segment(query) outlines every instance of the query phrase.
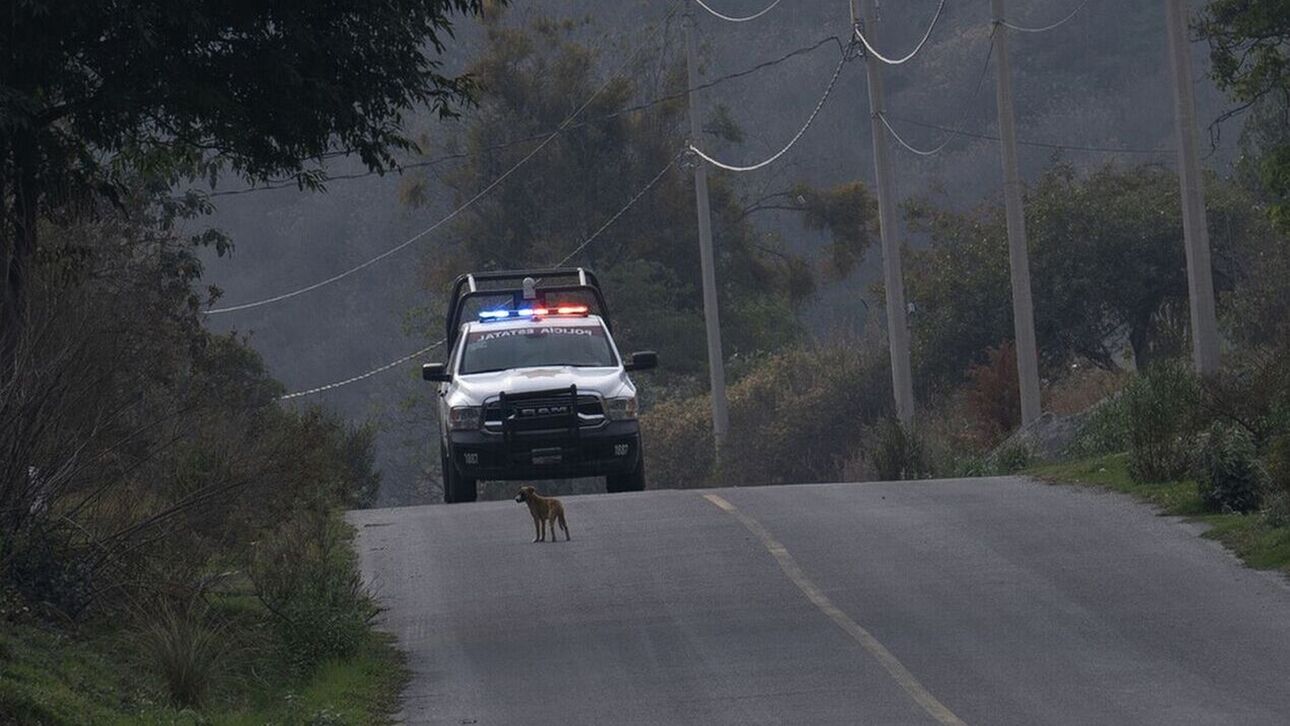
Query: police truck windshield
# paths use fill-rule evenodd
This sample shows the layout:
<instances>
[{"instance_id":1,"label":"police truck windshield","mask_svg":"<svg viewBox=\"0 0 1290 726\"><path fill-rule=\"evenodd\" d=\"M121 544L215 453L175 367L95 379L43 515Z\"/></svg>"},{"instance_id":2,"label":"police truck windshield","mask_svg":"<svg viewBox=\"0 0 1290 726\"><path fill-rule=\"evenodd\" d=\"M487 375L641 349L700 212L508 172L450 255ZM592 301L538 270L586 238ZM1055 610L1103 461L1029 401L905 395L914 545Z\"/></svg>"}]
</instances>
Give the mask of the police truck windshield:
<instances>
[{"instance_id":1,"label":"police truck windshield","mask_svg":"<svg viewBox=\"0 0 1290 726\"><path fill-rule=\"evenodd\" d=\"M459 373L465 375L506 370L516 368L561 366L584 367L614 367L617 361L603 327L586 325L568 326L554 325L490 330L486 328L468 333L465 343Z\"/></svg>"}]
</instances>

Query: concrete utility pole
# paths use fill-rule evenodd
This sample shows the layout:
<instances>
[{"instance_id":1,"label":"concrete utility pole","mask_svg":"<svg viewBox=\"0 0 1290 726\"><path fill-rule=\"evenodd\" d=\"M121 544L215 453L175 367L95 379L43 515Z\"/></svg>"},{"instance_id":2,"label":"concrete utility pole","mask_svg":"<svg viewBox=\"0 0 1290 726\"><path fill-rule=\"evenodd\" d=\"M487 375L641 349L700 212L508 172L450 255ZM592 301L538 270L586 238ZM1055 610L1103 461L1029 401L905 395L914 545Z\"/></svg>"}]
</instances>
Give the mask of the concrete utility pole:
<instances>
[{"instance_id":1,"label":"concrete utility pole","mask_svg":"<svg viewBox=\"0 0 1290 726\"><path fill-rule=\"evenodd\" d=\"M898 419L907 430L913 426L914 402L910 364L910 338L901 261L901 249L897 215L893 198L887 136L881 120L884 108L880 61L866 57L865 62L867 74L873 148L879 209L887 319L893 387ZM860 0L864 36L876 47L876 16L874 0ZM853 26L857 18L855 0L851 1L851 10Z\"/></svg>"},{"instance_id":2,"label":"concrete utility pole","mask_svg":"<svg viewBox=\"0 0 1290 726\"><path fill-rule=\"evenodd\" d=\"M1165 0L1168 47L1173 74L1185 244L1188 275L1191 327L1195 371L1210 375L1218 370L1220 362L1210 248L1203 184L1196 148L1195 112L1189 48L1186 38L1187 4L1182 0Z\"/></svg>"},{"instance_id":3,"label":"concrete utility pole","mask_svg":"<svg viewBox=\"0 0 1290 726\"><path fill-rule=\"evenodd\" d=\"M997 75L997 110L1001 142L1007 229L1008 235L1014 326L1022 419L1023 425L1040 417L1041 407L1036 345L1022 182L1019 176L1008 42L1008 30L1004 24L1004 0L991 0L992 13L995 24L994 35Z\"/></svg>"},{"instance_id":4,"label":"concrete utility pole","mask_svg":"<svg viewBox=\"0 0 1290 726\"><path fill-rule=\"evenodd\" d=\"M695 166L694 175L700 247L700 256L707 344L714 439L719 459L729 430L728 409L720 328L706 165L700 160ZM689 112L691 143L698 145L702 126L702 108L697 88L700 82L694 29L695 23L689 1L686 0L685 20L689 93Z\"/></svg>"}]
</instances>

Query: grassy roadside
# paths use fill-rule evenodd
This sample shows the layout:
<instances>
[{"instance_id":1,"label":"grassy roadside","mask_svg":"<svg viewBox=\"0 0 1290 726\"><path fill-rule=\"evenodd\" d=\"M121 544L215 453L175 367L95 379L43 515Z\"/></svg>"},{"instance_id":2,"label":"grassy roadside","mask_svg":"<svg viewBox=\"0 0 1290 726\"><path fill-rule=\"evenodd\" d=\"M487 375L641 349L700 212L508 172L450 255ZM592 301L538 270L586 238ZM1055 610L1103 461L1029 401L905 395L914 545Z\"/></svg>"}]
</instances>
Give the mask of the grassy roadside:
<instances>
[{"instance_id":1,"label":"grassy roadside","mask_svg":"<svg viewBox=\"0 0 1290 726\"><path fill-rule=\"evenodd\" d=\"M170 708L149 672L132 662L134 656L120 634L100 632L96 633L21 624L0 629L0 724L256 724L386 724L405 678L401 655L384 636L375 635L354 658L325 663L307 680L272 684L248 684L220 694L201 710Z\"/></svg>"},{"instance_id":2,"label":"grassy roadside","mask_svg":"<svg viewBox=\"0 0 1290 726\"><path fill-rule=\"evenodd\" d=\"M1251 567L1279 571L1290 576L1290 527L1271 525L1261 514L1217 514L1206 511L1195 483L1188 480L1155 484L1139 484L1129 476L1127 454L1114 454L1107 456L1033 467L1021 472L1048 482L1081 484L1100 487L1129 495L1158 507L1163 514L1179 516L1209 525L1204 536L1219 541Z\"/></svg>"},{"instance_id":3,"label":"grassy roadside","mask_svg":"<svg viewBox=\"0 0 1290 726\"><path fill-rule=\"evenodd\" d=\"M209 677L209 694L198 708L177 708L170 705L165 684L148 647L148 626L107 619L72 625L31 617L15 595L0 592L0 726L12 724L69 725L92 724L218 724L257 726L264 724L389 724L407 674L402 655L391 638L368 628L352 651L343 658L332 657L306 667L300 665L300 654L290 651L276 635L272 616L241 582L207 597L209 620L222 624L212 632L218 636L216 667ZM337 569L355 566L350 556L336 559Z\"/></svg>"}]
</instances>

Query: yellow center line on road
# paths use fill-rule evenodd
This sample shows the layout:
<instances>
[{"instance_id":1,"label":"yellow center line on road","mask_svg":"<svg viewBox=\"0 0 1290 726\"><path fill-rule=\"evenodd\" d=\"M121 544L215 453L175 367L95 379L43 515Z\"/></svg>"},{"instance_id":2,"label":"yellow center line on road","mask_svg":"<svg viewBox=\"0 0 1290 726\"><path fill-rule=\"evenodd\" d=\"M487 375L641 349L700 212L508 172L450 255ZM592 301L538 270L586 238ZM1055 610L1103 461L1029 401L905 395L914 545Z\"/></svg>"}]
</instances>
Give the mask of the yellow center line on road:
<instances>
[{"instance_id":1,"label":"yellow center line on road","mask_svg":"<svg viewBox=\"0 0 1290 726\"><path fill-rule=\"evenodd\" d=\"M951 710L933 696L918 680L882 643L835 605L805 574L784 546L776 540L760 522L741 511L720 495L705 493L704 498L734 517L759 538L789 579L805 594L808 599L873 656L909 696L941 725L967 726Z\"/></svg>"}]
</instances>

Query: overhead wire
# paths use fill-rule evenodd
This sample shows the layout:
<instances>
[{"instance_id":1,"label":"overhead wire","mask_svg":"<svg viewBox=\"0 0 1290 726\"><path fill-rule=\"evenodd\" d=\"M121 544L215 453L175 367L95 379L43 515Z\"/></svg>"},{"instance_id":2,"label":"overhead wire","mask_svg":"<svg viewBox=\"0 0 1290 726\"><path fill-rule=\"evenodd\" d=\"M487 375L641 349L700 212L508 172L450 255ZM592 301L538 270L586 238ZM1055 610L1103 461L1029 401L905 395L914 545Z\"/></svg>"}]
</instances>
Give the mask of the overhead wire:
<instances>
[{"instance_id":1,"label":"overhead wire","mask_svg":"<svg viewBox=\"0 0 1290 726\"><path fill-rule=\"evenodd\" d=\"M782 0L774 0L766 8L751 15L742 17L737 17L725 15L713 9L702 0L694 0L695 3L714 16L718 18L729 22L740 23L752 21L768 13L776 7Z\"/></svg>"},{"instance_id":2,"label":"overhead wire","mask_svg":"<svg viewBox=\"0 0 1290 726\"><path fill-rule=\"evenodd\" d=\"M406 356L368 371L346 379L304 390L282 395L277 400L282 401L316 394L357 382L391 369L429 352L444 343L445 339L440 339L434 343Z\"/></svg>"},{"instance_id":3,"label":"overhead wire","mask_svg":"<svg viewBox=\"0 0 1290 726\"><path fill-rule=\"evenodd\" d=\"M908 142L897 132L888 119L885 111L879 114L879 118L883 125L897 143L909 151L917 155L927 157L935 155L946 148L951 141L955 138L955 134L947 134L942 142L932 149L919 149ZM995 44L995 30L992 30L989 37L989 45L975 86L967 100L963 105L964 111L963 119L965 122L971 114L971 104L979 95L988 74Z\"/></svg>"},{"instance_id":4,"label":"overhead wire","mask_svg":"<svg viewBox=\"0 0 1290 726\"><path fill-rule=\"evenodd\" d=\"M903 138L890 123L887 119L885 113L879 113L878 118L891 136L898 144L908 151L919 156L928 157L933 156L941 152L954 138L954 134L949 134L936 146L929 149L921 149L914 146Z\"/></svg>"},{"instance_id":5,"label":"overhead wire","mask_svg":"<svg viewBox=\"0 0 1290 726\"><path fill-rule=\"evenodd\" d=\"M560 267L585 249L602 235L602 233L615 223L667 174L675 165L682 154L678 154L670 158L667 164L646 184L631 197L627 202L581 243L552 267ZM355 383L389 370L431 351L444 343L446 339L441 339L412 353L380 366L345 379L280 396L277 400L283 401L316 394Z\"/></svg>"},{"instance_id":6,"label":"overhead wire","mask_svg":"<svg viewBox=\"0 0 1290 726\"><path fill-rule=\"evenodd\" d=\"M853 31L856 38L862 43L864 47L872 57L888 65L901 65L915 57L925 46L942 15L946 4L946 0L940 0L938 7L927 29L922 38L915 48L906 55L898 59L889 58L881 54L869 41L864 35L860 27L856 27Z\"/></svg>"},{"instance_id":7,"label":"overhead wire","mask_svg":"<svg viewBox=\"0 0 1290 726\"><path fill-rule=\"evenodd\" d=\"M934 124L883 112L879 117L882 123L897 143L908 151L920 156L931 156L941 151L957 136L999 142L1000 137L987 134L967 131L957 127ZM1096 153L1119 153L1148 155L1174 153L1172 148L1116 147L1018 140L1018 145L1057 150L1066 150ZM948 135L941 143L930 149L921 149L906 141L892 124L890 118L910 124L943 132ZM1000 26L1027 32L1039 32L1056 27L1074 17L1088 2L1084 1L1069 15L1057 23L1037 29L1018 28L1006 23L997 23L990 36L991 40L981 72L971 98L975 98L979 93L987 76L995 42L995 33ZM969 112L965 112L965 121Z\"/></svg>"},{"instance_id":8,"label":"overhead wire","mask_svg":"<svg viewBox=\"0 0 1290 726\"><path fill-rule=\"evenodd\" d=\"M1057 150L1069 150L1102 153L1159 154L1175 153L1175 149L1165 148L1117 147L1070 144L1050 142L1028 141L1018 139L1017 144L1027 146ZM1000 137L992 135L967 131L961 129L934 124L891 114L890 118L922 127L941 131L966 137L999 142Z\"/></svg>"},{"instance_id":9,"label":"overhead wire","mask_svg":"<svg viewBox=\"0 0 1290 726\"><path fill-rule=\"evenodd\" d=\"M787 153L804 135L816 118L829 98L841 73L843 67L851 58L844 52L828 83L822 96L802 126L783 148L766 159L755 164L743 166L728 164L720 161L702 151L691 142L687 144L687 150L716 167L733 172L748 172L755 171L770 165Z\"/></svg>"},{"instance_id":10,"label":"overhead wire","mask_svg":"<svg viewBox=\"0 0 1290 726\"><path fill-rule=\"evenodd\" d=\"M624 214L642 197L665 176L668 171L672 169L680 158L682 154L677 154L670 160L666 166L631 198L624 206L608 219L585 240L572 251L553 266L559 268L582 251L593 242L607 229L612 225Z\"/></svg>"},{"instance_id":11,"label":"overhead wire","mask_svg":"<svg viewBox=\"0 0 1290 726\"><path fill-rule=\"evenodd\" d=\"M465 202L429 226L388 250L342 272L317 282L283 293L251 302L211 309L204 311L208 315L224 314L268 305L301 295L342 280L407 248L453 219L487 195L534 157L557 137L616 80L619 73L631 63L644 47L642 42L606 80L552 132L517 162ZM669 19L676 11L675 7L667 14Z\"/></svg>"},{"instance_id":12,"label":"overhead wire","mask_svg":"<svg viewBox=\"0 0 1290 726\"><path fill-rule=\"evenodd\" d=\"M656 97L615 111L581 120L566 127L564 133L569 132L624 115L641 111L672 101L684 98L692 91L702 91L732 80L747 76L787 61L798 56L808 54L830 43L835 43L841 52L844 47L840 36L834 35L823 38L808 46L803 46L771 60L762 62L745 69L727 74L686 89ZM294 179L285 179L262 185L207 193L208 197L239 195L299 186ZM470 158L472 153L452 153L430 159L404 164L397 171L435 166L451 161ZM543 138L553 132L544 132L483 147L479 151L500 150ZM350 180L383 174L383 171L366 171L327 177L323 182Z\"/></svg>"},{"instance_id":13,"label":"overhead wire","mask_svg":"<svg viewBox=\"0 0 1290 726\"><path fill-rule=\"evenodd\" d=\"M1053 30L1065 24L1074 18L1087 4L1089 0L1083 0L1071 13L1060 20L1047 26L1037 27L1027 27L1014 24L1004 20L997 21L999 24L1009 29L1020 32L1031 33L1041 33Z\"/></svg>"}]
</instances>

